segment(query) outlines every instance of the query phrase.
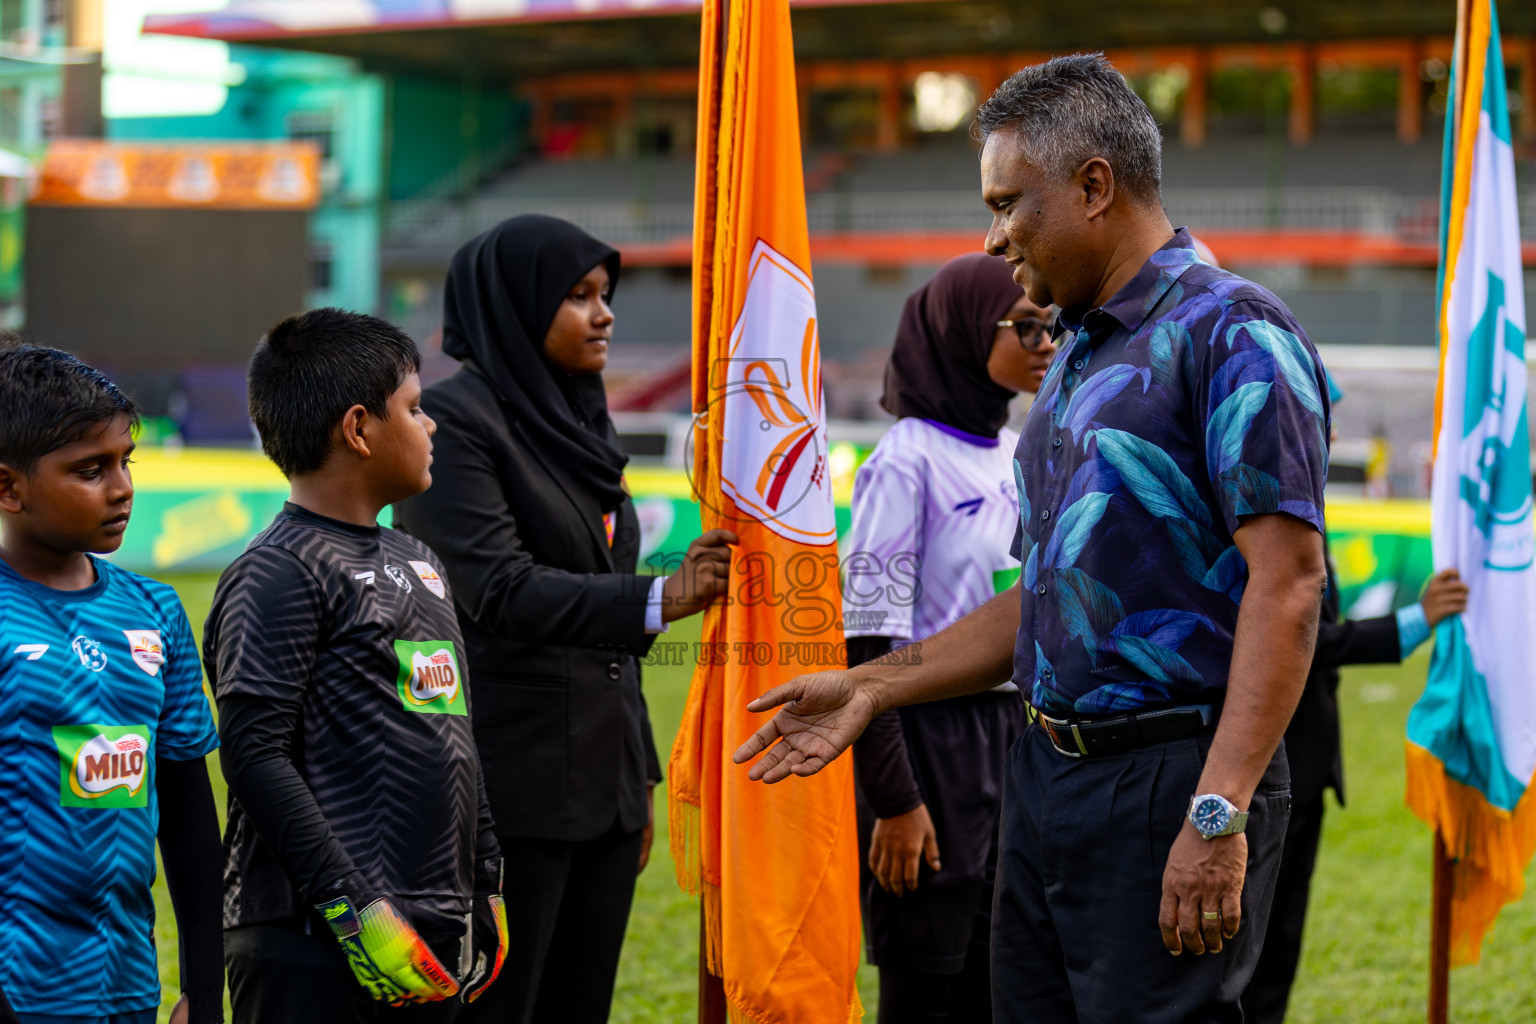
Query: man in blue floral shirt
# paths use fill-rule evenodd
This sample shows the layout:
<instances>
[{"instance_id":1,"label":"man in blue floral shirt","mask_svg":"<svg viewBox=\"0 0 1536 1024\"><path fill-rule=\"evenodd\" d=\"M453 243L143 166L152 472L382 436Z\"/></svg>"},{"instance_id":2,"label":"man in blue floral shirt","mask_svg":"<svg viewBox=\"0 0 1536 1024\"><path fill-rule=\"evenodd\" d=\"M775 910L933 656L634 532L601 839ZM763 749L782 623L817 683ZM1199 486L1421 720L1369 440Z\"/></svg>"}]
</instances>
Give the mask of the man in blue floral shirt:
<instances>
[{"instance_id":1,"label":"man in blue floral shirt","mask_svg":"<svg viewBox=\"0 0 1536 1024\"><path fill-rule=\"evenodd\" d=\"M815 772L847 747L874 715L893 706L977 692L1008 670L1028 697L1035 721L1010 752L993 931L994 1015L999 1021L1098 1024L1242 1021L1239 999L1254 970L1271 905L1289 805L1289 775L1280 743L1311 663L1325 574L1321 515L1330 418L1326 382L1314 349L1280 300L1252 283L1199 261L1187 232L1171 227L1160 200L1160 134L1147 109L1101 55L1058 58L1015 73L981 108L983 198L995 216L985 248L1008 261L1035 304L1063 308L1057 356L1024 426L1015 460L1020 499L1021 584L897 659L799 677L753 701L752 711L786 705L736 752L738 763L767 750L750 775L770 782Z\"/></svg>"},{"instance_id":2,"label":"man in blue floral shirt","mask_svg":"<svg viewBox=\"0 0 1536 1024\"><path fill-rule=\"evenodd\" d=\"M1284 512L1323 531L1322 488L1327 448L1327 390L1315 352L1280 300L1259 287L1200 261L1181 228L1110 301L1079 319L1065 311L1059 351L1022 433L1014 465L1019 485L1023 599L1014 677L1032 682L1030 704L1052 715L1098 715L1176 705L1222 702L1248 566L1233 539L1244 516Z\"/></svg>"}]
</instances>

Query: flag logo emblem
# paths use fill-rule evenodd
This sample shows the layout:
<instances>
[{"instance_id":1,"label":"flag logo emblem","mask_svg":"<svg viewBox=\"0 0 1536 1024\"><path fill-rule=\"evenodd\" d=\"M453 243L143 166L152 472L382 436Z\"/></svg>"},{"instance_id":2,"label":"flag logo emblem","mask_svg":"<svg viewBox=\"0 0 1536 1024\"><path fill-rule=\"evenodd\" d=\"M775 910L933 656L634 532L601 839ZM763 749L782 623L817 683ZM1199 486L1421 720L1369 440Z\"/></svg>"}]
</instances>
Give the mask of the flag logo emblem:
<instances>
[{"instance_id":1,"label":"flag logo emblem","mask_svg":"<svg viewBox=\"0 0 1536 1024\"><path fill-rule=\"evenodd\" d=\"M827 462L827 442L820 389L819 344L813 284L807 274L761 239L751 253L745 299L729 340L723 411L725 420L720 472L722 490L741 510L785 538L814 545L835 543L835 525Z\"/></svg>"},{"instance_id":2,"label":"flag logo emblem","mask_svg":"<svg viewBox=\"0 0 1536 1024\"><path fill-rule=\"evenodd\" d=\"M433 566L427 562L413 560L408 563L415 572L424 586L439 599L444 599L446 595L445 587L439 575Z\"/></svg>"},{"instance_id":3,"label":"flag logo emblem","mask_svg":"<svg viewBox=\"0 0 1536 1024\"><path fill-rule=\"evenodd\" d=\"M1485 277L1486 305L1466 342L1469 355L1461 447L1459 453L1461 498L1470 506L1474 526L1485 538L1484 564L1489 568L1508 570L1525 568L1532 563L1536 540L1533 525L1528 423L1524 412L1527 387L1524 333L1510 318L1505 299L1505 284L1501 277L1490 269Z\"/></svg>"},{"instance_id":4,"label":"flag logo emblem","mask_svg":"<svg viewBox=\"0 0 1536 1024\"><path fill-rule=\"evenodd\" d=\"M152 677L157 676L164 662L160 632L151 630L125 630L124 633L128 641L132 658L135 664Z\"/></svg>"}]
</instances>

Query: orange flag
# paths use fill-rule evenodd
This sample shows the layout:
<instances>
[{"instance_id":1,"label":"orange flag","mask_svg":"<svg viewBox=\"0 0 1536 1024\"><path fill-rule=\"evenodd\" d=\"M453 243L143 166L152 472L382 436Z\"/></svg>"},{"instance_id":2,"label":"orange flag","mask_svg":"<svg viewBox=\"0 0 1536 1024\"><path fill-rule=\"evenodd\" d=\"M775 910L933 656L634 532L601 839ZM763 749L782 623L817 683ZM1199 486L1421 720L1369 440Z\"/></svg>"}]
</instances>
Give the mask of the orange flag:
<instances>
[{"instance_id":1,"label":"orange flag","mask_svg":"<svg viewBox=\"0 0 1536 1024\"><path fill-rule=\"evenodd\" d=\"M814 290L811 277L788 0L704 0L694 240L694 485L706 529L726 527L739 535L728 603L710 608L703 621L703 648L670 763L671 841L681 887L702 897L707 966L722 982L733 1022L747 1024L843 1024L863 1017L855 986L860 944L856 826L850 759L841 758L820 773L785 787L752 783L730 755L760 724L745 705L766 689L796 674L843 667L834 511L828 470Z\"/></svg>"}]
</instances>

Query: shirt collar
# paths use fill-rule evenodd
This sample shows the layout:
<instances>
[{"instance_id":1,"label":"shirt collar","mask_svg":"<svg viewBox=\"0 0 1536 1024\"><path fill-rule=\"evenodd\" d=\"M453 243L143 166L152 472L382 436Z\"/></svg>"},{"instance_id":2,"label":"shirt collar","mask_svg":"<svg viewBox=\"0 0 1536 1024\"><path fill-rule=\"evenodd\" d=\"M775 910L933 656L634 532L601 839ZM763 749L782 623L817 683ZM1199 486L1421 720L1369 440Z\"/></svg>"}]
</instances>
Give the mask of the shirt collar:
<instances>
[{"instance_id":1,"label":"shirt collar","mask_svg":"<svg viewBox=\"0 0 1536 1024\"><path fill-rule=\"evenodd\" d=\"M87 557L92 561L96 576L95 581L84 589L69 591L59 590L31 580L24 577L0 557L0 575L37 597L49 601L67 603L80 603L94 600L104 593L108 585L108 562L88 552Z\"/></svg>"},{"instance_id":2,"label":"shirt collar","mask_svg":"<svg viewBox=\"0 0 1536 1024\"><path fill-rule=\"evenodd\" d=\"M1135 332L1189 267L1200 262L1187 229L1181 227L1176 230L1172 238L1149 257L1133 278L1102 306L1079 315L1064 309L1058 320L1064 328L1076 332L1090 320L1099 320L1103 316L1111 317L1128 331Z\"/></svg>"},{"instance_id":3,"label":"shirt collar","mask_svg":"<svg viewBox=\"0 0 1536 1024\"><path fill-rule=\"evenodd\" d=\"M966 432L937 420L924 417L924 422L944 433L968 444L983 448L993 448L998 447L1000 442L997 436L987 437Z\"/></svg>"},{"instance_id":4,"label":"shirt collar","mask_svg":"<svg viewBox=\"0 0 1536 1024\"><path fill-rule=\"evenodd\" d=\"M334 531L362 538L377 538L381 532L381 528L377 525L370 526L343 521L326 516L290 501L284 501L283 512L291 516Z\"/></svg>"}]
</instances>

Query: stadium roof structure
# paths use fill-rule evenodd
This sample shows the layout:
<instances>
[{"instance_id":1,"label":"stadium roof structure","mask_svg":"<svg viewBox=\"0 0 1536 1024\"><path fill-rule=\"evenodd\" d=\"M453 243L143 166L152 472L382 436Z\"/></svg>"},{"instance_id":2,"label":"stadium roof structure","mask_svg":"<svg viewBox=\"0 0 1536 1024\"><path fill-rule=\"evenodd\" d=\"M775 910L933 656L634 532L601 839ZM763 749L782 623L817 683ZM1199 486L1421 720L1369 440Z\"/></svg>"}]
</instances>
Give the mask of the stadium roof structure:
<instances>
[{"instance_id":1,"label":"stadium roof structure","mask_svg":"<svg viewBox=\"0 0 1536 1024\"><path fill-rule=\"evenodd\" d=\"M595 69L680 67L696 63L699 0L233 0L206 13L153 15L146 19L145 31L307 49L353 57L374 70L461 74L468 68L485 75L515 77ZM1065 4L1048 0L793 0L797 57L803 60L924 57L950 53L1060 52L1088 48L1317 41L1385 37L1449 35L1454 29L1455 0L1099 0L1090 4ZM1506 36L1536 32L1536 4L1508 4L1500 14Z\"/></svg>"}]
</instances>

